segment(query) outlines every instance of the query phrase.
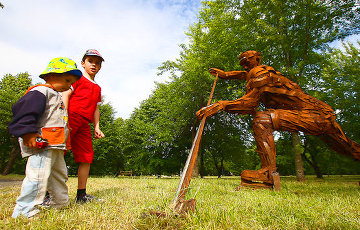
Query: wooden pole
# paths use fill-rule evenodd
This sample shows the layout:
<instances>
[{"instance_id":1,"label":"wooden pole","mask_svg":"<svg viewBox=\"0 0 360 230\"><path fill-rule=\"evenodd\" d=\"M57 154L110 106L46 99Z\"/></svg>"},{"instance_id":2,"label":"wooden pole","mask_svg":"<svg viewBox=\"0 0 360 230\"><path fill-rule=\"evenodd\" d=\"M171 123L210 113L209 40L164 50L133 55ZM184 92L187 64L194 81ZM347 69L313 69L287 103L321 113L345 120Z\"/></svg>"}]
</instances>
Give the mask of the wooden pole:
<instances>
[{"instance_id":1,"label":"wooden pole","mask_svg":"<svg viewBox=\"0 0 360 230\"><path fill-rule=\"evenodd\" d=\"M195 162L197 157L201 139L204 127L205 126L206 116L204 116L201 121L194 139L192 146L182 173L179 184L176 191L175 195L173 199L171 207L176 208L182 200L183 202L189 185L191 180L191 177ZM216 84L218 77L218 73L215 78L211 93L208 101L207 106L209 106L212 100Z\"/></svg>"}]
</instances>

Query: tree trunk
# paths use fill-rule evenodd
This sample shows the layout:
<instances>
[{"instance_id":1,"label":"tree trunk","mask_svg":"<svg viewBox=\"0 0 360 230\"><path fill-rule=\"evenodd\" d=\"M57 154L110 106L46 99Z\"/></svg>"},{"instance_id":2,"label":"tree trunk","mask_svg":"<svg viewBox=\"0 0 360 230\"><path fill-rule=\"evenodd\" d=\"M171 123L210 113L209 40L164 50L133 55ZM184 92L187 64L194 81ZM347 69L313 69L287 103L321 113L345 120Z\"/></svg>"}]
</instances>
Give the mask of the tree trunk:
<instances>
[{"instance_id":1,"label":"tree trunk","mask_svg":"<svg viewBox=\"0 0 360 230\"><path fill-rule=\"evenodd\" d=\"M293 133L292 135L292 139L293 151L295 159L295 166L297 182L298 181L302 182L305 181L305 177L304 173L303 162L301 155L300 143L300 139L298 133Z\"/></svg>"},{"instance_id":2,"label":"tree trunk","mask_svg":"<svg viewBox=\"0 0 360 230\"><path fill-rule=\"evenodd\" d=\"M218 162L215 155L213 153L212 156L215 168L216 168L219 179L221 176L221 169L218 164Z\"/></svg>"},{"instance_id":3,"label":"tree trunk","mask_svg":"<svg viewBox=\"0 0 360 230\"><path fill-rule=\"evenodd\" d=\"M200 164L199 171L201 178L204 178L205 174L204 161L204 156L203 151L200 151L200 155L198 155L200 158Z\"/></svg>"},{"instance_id":4,"label":"tree trunk","mask_svg":"<svg viewBox=\"0 0 360 230\"><path fill-rule=\"evenodd\" d=\"M221 157L221 162L219 163L221 163L220 167L221 171L221 176L220 174L219 178L224 175L224 163L223 165L224 161L223 157Z\"/></svg>"},{"instance_id":5,"label":"tree trunk","mask_svg":"<svg viewBox=\"0 0 360 230\"><path fill-rule=\"evenodd\" d=\"M195 162L192 173L191 177L198 177L199 175L199 171L200 159L199 155L198 155L195 161Z\"/></svg>"},{"instance_id":6,"label":"tree trunk","mask_svg":"<svg viewBox=\"0 0 360 230\"><path fill-rule=\"evenodd\" d=\"M317 163L313 155L310 154L312 159L312 165L315 171L317 178L322 179L323 179L323 176Z\"/></svg>"},{"instance_id":7,"label":"tree trunk","mask_svg":"<svg viewBox=\"0 0 360 230\"><path fill-rule=\"evenodd\" d=\"M301 155L304 157L304 158L306 162L308 162L311 167L313 167L314 170L316 174L317 178L322 179L323 179L323 176L317 163L313 155L312 156L310 152L311 160L306 157L305 152Z\"/></svg>"},{"instance_id":8,"label":"tree trunk","mask_svg":"<svg viewBox=\"0 0 360 230\"><path fill-rule=\"evenodd\" d=\"M2 175L6 175L10 173L14 162L15 162L15 160L20 153L20 149L19 149L18 145L15 144L12 148L10 152L10 157L4 168L3 172L2 170Z\"/></svg>"}]
</instances>

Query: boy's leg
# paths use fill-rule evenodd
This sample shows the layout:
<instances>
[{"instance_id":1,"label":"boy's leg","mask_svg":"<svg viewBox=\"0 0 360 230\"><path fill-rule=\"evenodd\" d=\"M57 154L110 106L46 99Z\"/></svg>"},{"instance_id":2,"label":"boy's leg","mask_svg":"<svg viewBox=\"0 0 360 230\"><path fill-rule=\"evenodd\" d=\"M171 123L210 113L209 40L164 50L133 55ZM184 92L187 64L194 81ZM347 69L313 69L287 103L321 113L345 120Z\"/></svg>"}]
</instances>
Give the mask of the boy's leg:
<instances>
[{"instance_id":1,"label":"boy's leg","mask_svg":"<svg viewBox=\"0 0 360 230\"><path fill-rule=\"evenodd\" d=\"M90 163L81 163L79 164L78 173L78 188L77 192L76 201L78 203L85 203L93 201L100 201L103 199L98 199L97 197L90 195L89 196L86 192L86 186L90 168Z\"/></svg>"},{"instance_id":2,"label":"boy's leg","mask_svg":"<svg viewBox=\"0 0 360 230\"><path fill-rule=\"evenodd\" d=\"M86 186L89 173L90 169L90 163L85 163L81 162L79 165L78 170L78 189L86 189Z\"/></svg>"},{"instance_id":3,"label":"boy's leg","mask_svg":"<svg viewBox=\"0 0 360 230\"><path fill-rule=\"evenodd\" d=\"M88 176L89 175L90 165L93 161L94 151L93 153L92 138L89 123L86 119L77 114L72 114L69 118L70 126L72 128L72 132L70 133L71 137L71 144L75 162L79 163L78 172L78 190L76 200L78 202L87 202L97 198L86 194L86 188Z\"/></svg>"},{"instance_id":4,"label":"boy's leg","mask_svg":"<svg viewBox=\"0 0 360 230\"><path fill-rule=\"evenodd\" d=\"M90 202L97 199L96 197L89 195L87 195L86 190L86 186L89 173L90 169L90 163L79 162L78 173L78 188L76 197L75 201L78 203L83 203Z\"/></svg>"},{"instance_id":5,"label":"boy's leg","mask_svg":"<svg viewBox=\"0 0 360 230\"><path fill-rule=\"evenodd\" d=\"M28 217L30 217L38 213L39 211L35 206L42 204L46 191L48 180L50 174L51 168L51 155L48 151L44 151L40 153L30 156L27 161L26 170L26 176L23 182L20 195L17 200L12 217L15 218L21 215Z\"/></svg>"},{"instance_id":6,"label":"boy's leg","mask_svg":"<svg viewBox=\"0 0 360 230\"><path fill-rule=\"evenodd\" d=\"M51 196L51 205L55 206L56 207L62 207L67 205L69 201L68 190L68 186L67 188L66 181L68 180L66 164L64 158L64 151L62 150L51 150L53 151L54 159L52 163L52 168L48 184L48 191L50 192Z\"/></svg>"}]
</instances>

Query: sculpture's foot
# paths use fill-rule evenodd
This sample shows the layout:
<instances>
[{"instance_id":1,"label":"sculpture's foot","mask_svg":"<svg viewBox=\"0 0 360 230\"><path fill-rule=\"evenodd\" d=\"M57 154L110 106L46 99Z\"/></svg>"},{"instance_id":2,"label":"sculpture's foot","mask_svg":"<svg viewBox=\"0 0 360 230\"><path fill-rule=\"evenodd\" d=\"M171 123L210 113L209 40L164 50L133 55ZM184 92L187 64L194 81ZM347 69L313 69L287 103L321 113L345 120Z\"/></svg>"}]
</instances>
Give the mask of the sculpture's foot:
<instances>
[{"instance_id":1,"label":"sculpture's foot","mask_svg":"<svg viewBox=\"0 0 360 230\"><path fill-rule=\"evenodd\" d=\"M275 191L279 191L280 189L280 178L279 173L275 172L270 175L268 169L261 169L257 171L253 170L244 170L241 174L241 184L236 189L237 191L241 189L241 187L245 187L255 189L274 189Z\"/></svg>"},{"instance_id":2,"label":"sculpture's foot","mask_svg":"<svg viewBox=\"0 0 360 230\"><path fill-rule=\"evenodd\" d=\"M238 191L243 188L256 189L273 189L273 184L266 183L262 182L246 180L247 179L241 179L241 184L234 190Z\"/></svg>"}]
</instances>

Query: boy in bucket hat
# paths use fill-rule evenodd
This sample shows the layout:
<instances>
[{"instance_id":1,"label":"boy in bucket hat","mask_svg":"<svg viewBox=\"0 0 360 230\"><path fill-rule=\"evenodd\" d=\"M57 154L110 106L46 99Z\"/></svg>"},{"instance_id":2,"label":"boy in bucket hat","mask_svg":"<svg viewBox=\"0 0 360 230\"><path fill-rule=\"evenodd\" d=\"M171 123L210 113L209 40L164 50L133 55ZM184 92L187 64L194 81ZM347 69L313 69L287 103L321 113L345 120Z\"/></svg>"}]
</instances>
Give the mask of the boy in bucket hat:
<instances>
[{"instance_id":1,"label":"boy in bucket hat","mask_svg":"<svg viewBox=\"0 0 360 230\"><path fill-rule=\"evenodd\" d=\"M85 71L79 81L72 85L71 89L63 93L63 97L65 105L69 112L69 124L71 128L71 144L75 162L79 163L78 170L78 186L77 195L75 201L78 203L84 203L99 200L93 196L86 193L86 189L87 181L90 169L90 165L93 161L94 153L93 149L91 132L89 123L94 123L94 130L95 138L98 139L104 137L104 135L100 129L99 124L100 114L99 109L99 105L101 102L101 88L94 80L96 75L101 68L101 65L104 60L98 51L94 49L87 50L83 56L81 64Z\"/></svg>"},{"instance_id":2,"label":"boy in bucket hat","mask_svg":"<svg viewBox=\"0 0 360 230\"><path fill-rule=\"evenodd\" d=\"M58 207L66 206L68 202L67 171L64 159L64 153L68 148L68 139L69 131L67 125L68 116L60 93L69 89L71 85L77 81L82 75L81 71L77 69L75 62L70 59L63 57L52 59L45 71L40 76L46 83L30 87L24 95L12 106L13 118L8 127L11 134L18 138L21 150L22 157L28 157L26 168L26 176L23 181L20 195L17 199L12 217L16 218L20 215L27 217L31 217L39 212L38 208L43 202L47 190L51 197L51 205Z\"/></svg>"}]
</instances>

